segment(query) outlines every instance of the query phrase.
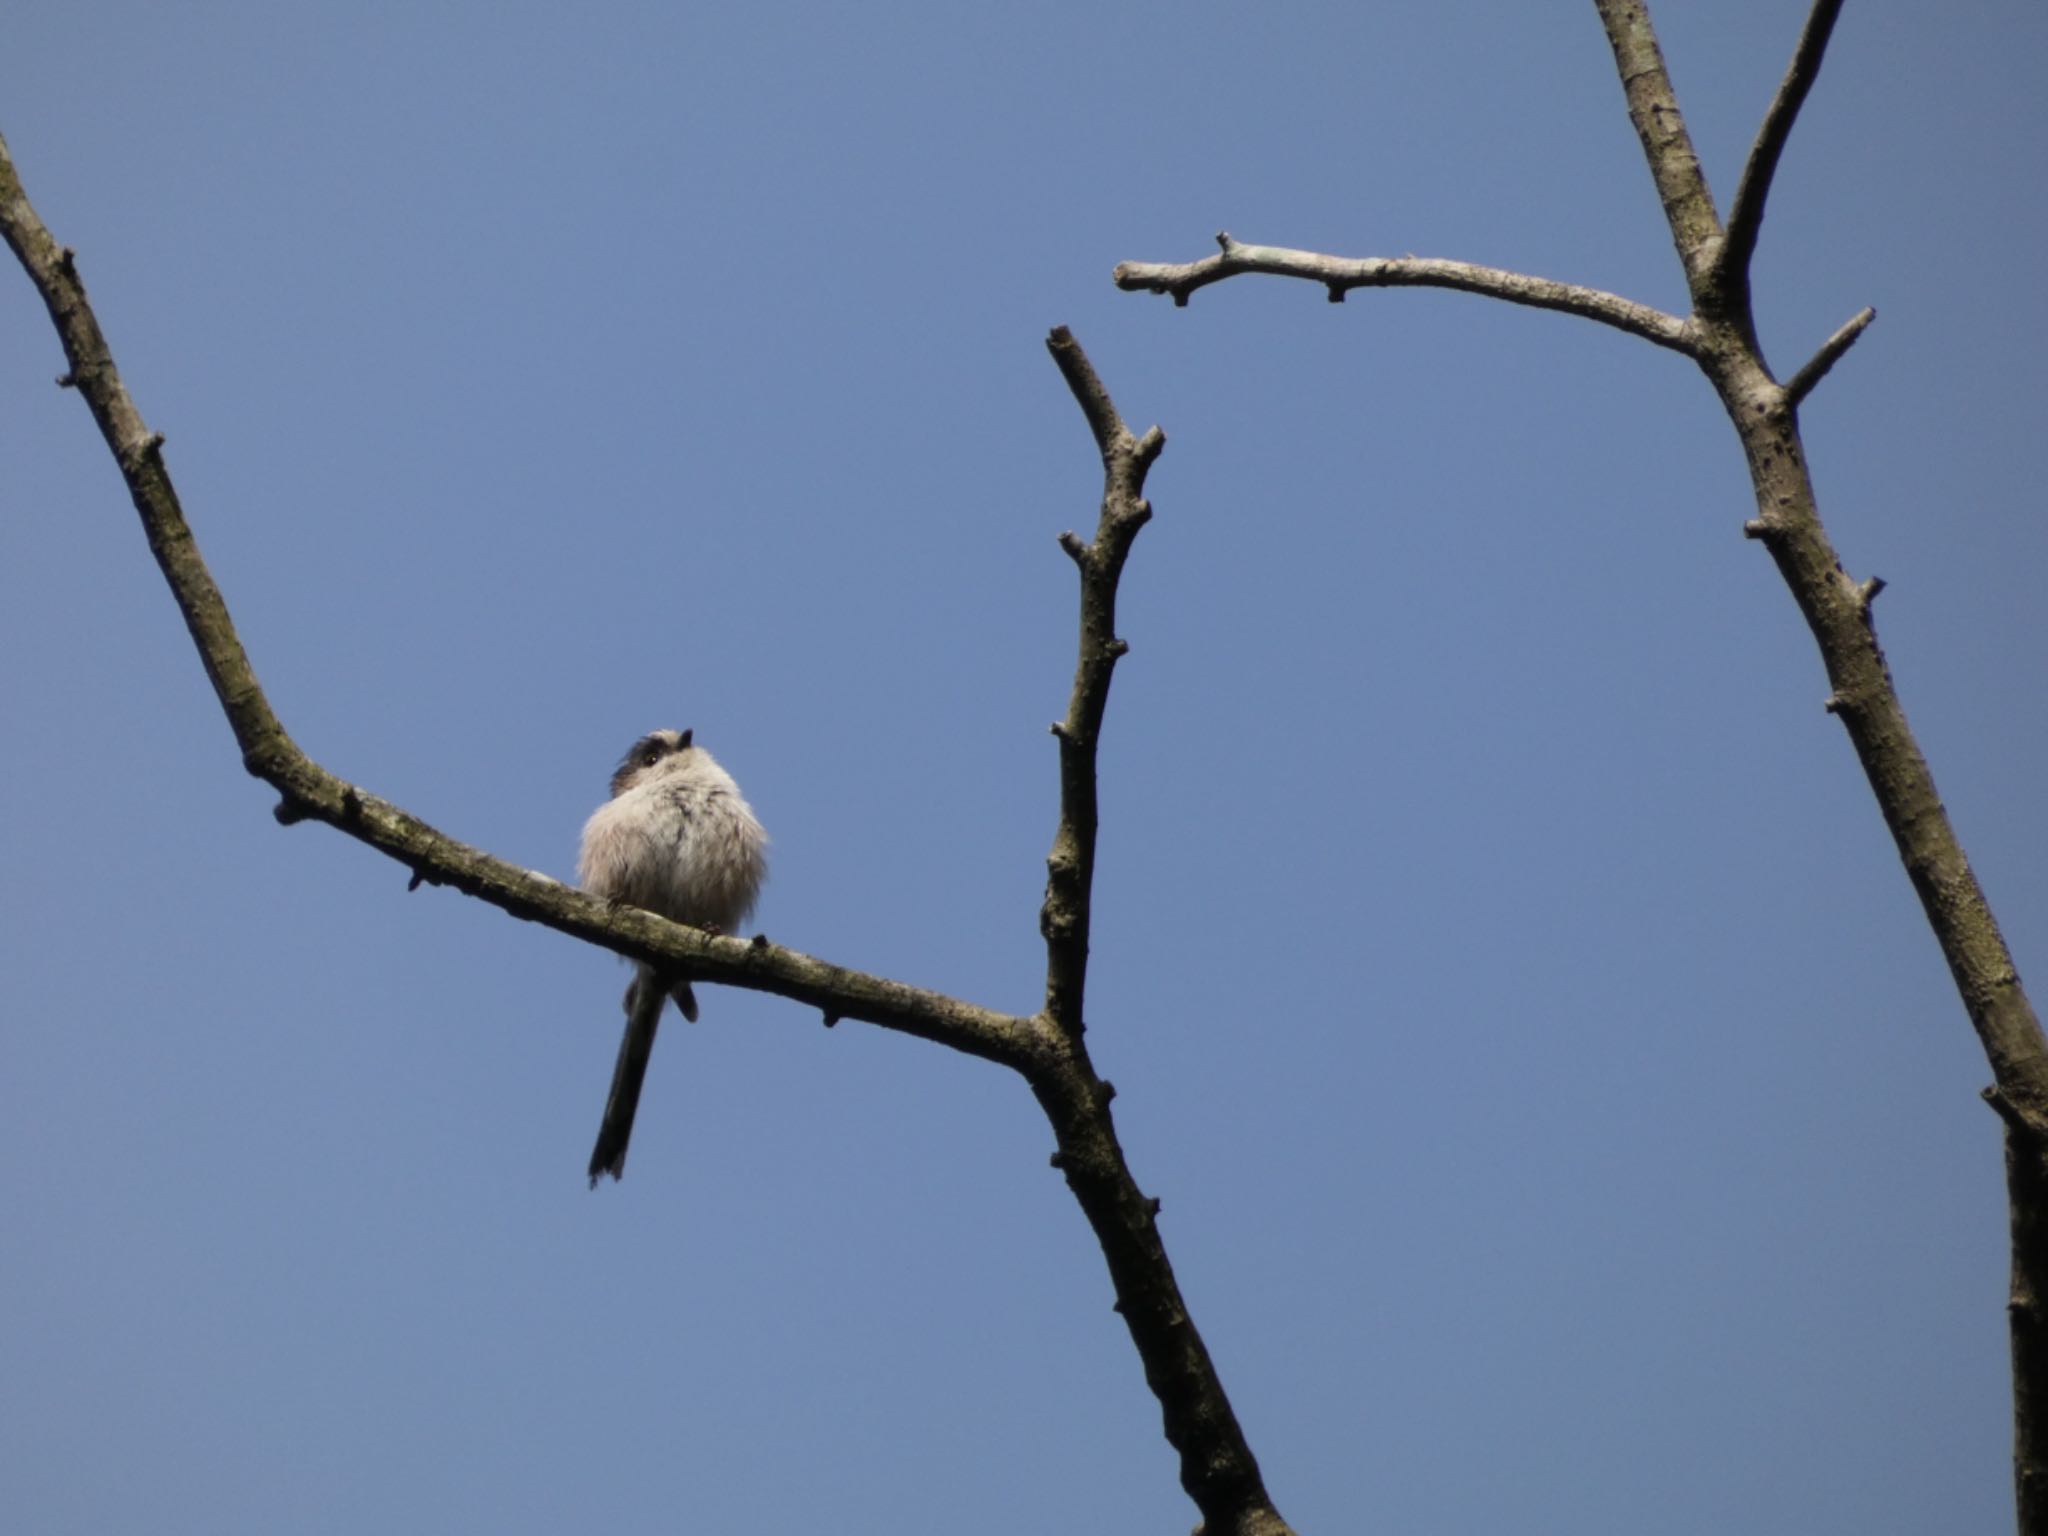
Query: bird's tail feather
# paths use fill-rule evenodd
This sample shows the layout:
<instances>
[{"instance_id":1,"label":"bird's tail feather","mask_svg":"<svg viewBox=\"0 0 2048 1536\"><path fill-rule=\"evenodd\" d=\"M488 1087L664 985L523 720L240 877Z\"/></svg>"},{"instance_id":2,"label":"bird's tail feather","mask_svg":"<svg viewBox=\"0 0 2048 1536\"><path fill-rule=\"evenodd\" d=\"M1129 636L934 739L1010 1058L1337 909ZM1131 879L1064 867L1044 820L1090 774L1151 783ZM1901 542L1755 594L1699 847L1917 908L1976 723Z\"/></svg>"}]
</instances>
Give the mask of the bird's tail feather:
<instances>
[{"instance_id":1,"label":"bird's tail feather","mask_svg":"<svg viewBox=\"0 0 2048 1536\"><path fill-rule=\"evenodd\" d=\"M680 1007L689 995L688 982L665 983L647 967L640 967L625 996L626 1026L604 1115L589 1165L590 1186L594 1190L604 1175L622 1179L632 1129L661 1014L673 990ZM694 1006L684 1007L685 1017L694 1017Z\"/></svg>"}]
</instances>

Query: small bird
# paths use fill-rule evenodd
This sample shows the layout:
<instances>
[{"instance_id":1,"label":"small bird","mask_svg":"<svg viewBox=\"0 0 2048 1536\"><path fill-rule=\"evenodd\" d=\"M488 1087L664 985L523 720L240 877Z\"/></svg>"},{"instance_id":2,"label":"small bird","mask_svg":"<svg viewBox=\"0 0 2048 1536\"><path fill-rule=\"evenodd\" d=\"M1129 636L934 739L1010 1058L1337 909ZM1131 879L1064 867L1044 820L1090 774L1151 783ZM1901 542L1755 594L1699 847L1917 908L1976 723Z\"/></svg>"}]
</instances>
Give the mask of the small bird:
<instances>
[{"instance_id":1,"label":"small bird","mask_svg":"<svg viewBox=\"0 0 2048 1536\"><path fill-rule=\"evenodd\" d=\"M636 741L612 775L609 800L592 814L582 832L578 880L589 893L716 933L730 933L749 917L766 874L767 836L734 781L707 751L693 745L691 730L657 730ZM605 1173L621 1179L637 1106L664 1003L672 997L686 1020L696 1022L699 1010L688 976L639 963L623 998L626 1027L605 1112L588 1170L593 1190Z\"/></svg>"}]
</instances>

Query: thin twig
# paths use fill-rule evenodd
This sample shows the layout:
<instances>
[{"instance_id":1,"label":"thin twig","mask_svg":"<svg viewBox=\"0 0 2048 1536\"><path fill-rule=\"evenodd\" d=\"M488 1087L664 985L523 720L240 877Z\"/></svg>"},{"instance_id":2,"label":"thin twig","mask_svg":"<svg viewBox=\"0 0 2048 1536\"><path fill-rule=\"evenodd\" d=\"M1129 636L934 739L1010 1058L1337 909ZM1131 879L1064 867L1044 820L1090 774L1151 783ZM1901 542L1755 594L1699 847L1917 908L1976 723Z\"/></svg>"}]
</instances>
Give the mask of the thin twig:
<instances>
[{"instance_id":1,"label":"thin twig","mask_svg":"<svg viewBox=\"0 0 2048 1536\"><path fill-rule=\"evenodd\" d=\"M1112 275L1120 290L1165 293L1181 307L1197 289L1239 274L1254 273L1294 278L1324 285L1332 302L1341 302L1348 291L1361 288L1418 286L1445 288L1571 314L1603 323L1680 352L1690 352L1690 332L1683 319L1604 291L1458 261L1429 258L1345 258L1295 249L1241 244L1224 231L1216 236L1220 254L1185 264L1122 262Z\"/></svg>"},{"instance_id":2,"label":"thin twig","mask_svg":"<svg viewBox=\"0 0 2048 1536\"><path fill-rule=\"evenodd\" d=\"M1855 342L1876 317L1875 308L1866 306L1842 326L1821 346L1813 357L1795 373L1785 386L1786 400L1795 409Z\"/></svg>"},{"instance_id":3,"label":"thin twig","mask_svg":"<svg viewBox=\"0 0 2048 1536\"><path fill-rule=\"evenodd\" d=\"M1817 76L1843 0L1816 0L1784 77L1764 117L1744 167L1728 217L1720 264L1725 281L1746 287L1768 195L1779 161L1799 112Z\"/></svg>"}]
</instances>

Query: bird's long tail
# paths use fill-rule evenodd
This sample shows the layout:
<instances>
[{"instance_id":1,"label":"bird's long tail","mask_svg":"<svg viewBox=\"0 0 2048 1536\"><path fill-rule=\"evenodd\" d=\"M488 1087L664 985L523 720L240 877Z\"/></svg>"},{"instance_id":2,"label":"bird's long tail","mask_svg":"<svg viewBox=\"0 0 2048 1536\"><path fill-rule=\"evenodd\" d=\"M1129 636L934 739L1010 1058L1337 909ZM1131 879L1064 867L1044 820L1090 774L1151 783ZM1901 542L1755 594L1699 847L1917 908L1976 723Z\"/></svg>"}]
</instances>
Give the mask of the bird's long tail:
<instances>
[{"instance_id":1,"label":"bird's long tail","mask_svg":"<svg viewBox=\"0 0 2048 1536\"><path fill-rule=\"evenodd\" d=\"M672 991L649 967L640 966L625 996L626 1026L605 1111L589 1165L590 1187L595 1189L603 1175L622 1178L632 1129L662 1011ZM686 981L673 984L680 1004L688 994ZM695 1008L685 1008L686 1016L694 1018Z\"/></svg>"}]
</instances>

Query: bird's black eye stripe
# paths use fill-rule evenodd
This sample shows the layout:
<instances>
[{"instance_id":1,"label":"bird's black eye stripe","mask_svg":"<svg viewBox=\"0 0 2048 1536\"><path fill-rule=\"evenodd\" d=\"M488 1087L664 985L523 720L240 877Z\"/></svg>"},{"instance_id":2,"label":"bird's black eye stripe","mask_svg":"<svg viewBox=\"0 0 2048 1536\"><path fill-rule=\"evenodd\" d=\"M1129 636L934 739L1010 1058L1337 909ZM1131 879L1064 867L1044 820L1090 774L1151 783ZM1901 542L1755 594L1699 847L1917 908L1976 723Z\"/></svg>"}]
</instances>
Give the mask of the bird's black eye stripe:
<instances>
[{"instance_id":1,"label":"bird's black eye stripe","mask_svg":"<svg viewBox=\"0 0 2048 1536\"><path fill-rule=\"evenodd\" d=\"M668 731L650 733L636 741L621 760L613 776L611 793L615 797L624 791L627 780L633 775L653 769L667 759L687 751L692 746L692 731L686 730L679 732Z\"/></svg>"},{"instance_id":2,"label":"bird's black eye stripe","mask_svg":"<svg viewBox=\"0 0 2048 1536\"><path fill-rule=\"evenodd\" d=\"M623 780L630 774L650 768L662 760L668 750L666 743L657 736L651 734L636 741L621 760L613 779L613 795L618 794L623 786Z\"/></svg>"}]
</instances>

